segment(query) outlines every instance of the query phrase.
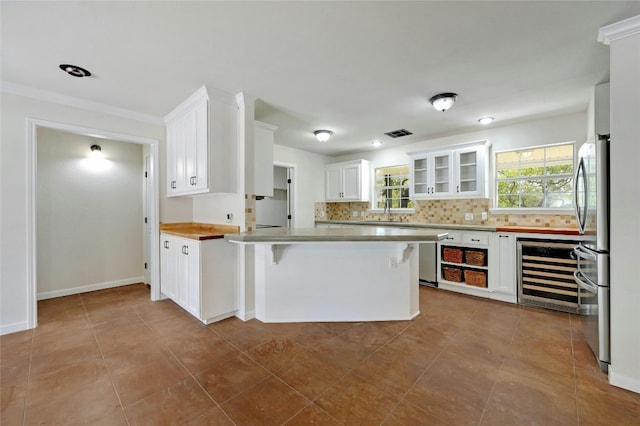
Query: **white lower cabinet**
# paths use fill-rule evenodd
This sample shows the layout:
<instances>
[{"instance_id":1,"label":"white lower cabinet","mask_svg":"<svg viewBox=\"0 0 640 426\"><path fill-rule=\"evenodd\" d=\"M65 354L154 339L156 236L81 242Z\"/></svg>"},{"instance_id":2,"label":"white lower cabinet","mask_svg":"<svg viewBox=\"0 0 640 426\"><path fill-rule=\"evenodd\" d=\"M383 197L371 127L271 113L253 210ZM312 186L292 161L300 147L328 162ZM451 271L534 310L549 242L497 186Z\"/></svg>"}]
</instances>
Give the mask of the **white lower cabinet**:
<instances>
[{"instance_id":1,"label":"white lower cabinet","mask_svg":"<svg viewBox=\"0 0 640 426\"><path fill-rule=\"evenodd\" d=\"M201 241L184 238L162 233L161 238L161 292L191 314L206 324L214 322L234 315L237 309L237 261L236 248L230 243L222 239L205 240Z\"/></svg>"},{"instance_id":2,"label":"white lower cabinet","mask_svg":"<svg viewBox=\"0 0 640 426\"><path fill-rule=\"evenodd\" d=\"M516 234L496 232L497 233L492 234L494 247L497 255L490 259L490 268L493 272L493 278L490 282L490 289L494 292L504 294L510 301L517 302L516 285L517 280L516 269Z\"/></svg>"}]
</instances>

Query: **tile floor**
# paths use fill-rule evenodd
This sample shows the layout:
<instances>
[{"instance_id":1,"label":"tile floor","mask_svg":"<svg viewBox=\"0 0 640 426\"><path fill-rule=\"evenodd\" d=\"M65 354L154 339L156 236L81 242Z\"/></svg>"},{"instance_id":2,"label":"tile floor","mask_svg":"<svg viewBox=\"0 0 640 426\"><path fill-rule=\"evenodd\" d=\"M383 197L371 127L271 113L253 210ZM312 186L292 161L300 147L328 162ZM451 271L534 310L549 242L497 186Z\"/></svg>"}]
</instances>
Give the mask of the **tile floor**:
<instances>
[{"instance_id":1,"label":"tile floor","mask_svg":"<svg viewBox=\"0 0 640 426\"><path fill-rule=\"evenodd\" d=\"M640 425L640 395L609 386L589 351L575 316L479 299L430 288L420 288L421 315L411 322L263 324L255 320L244 322L233 318L205 327L170 301L150 302L148 289L140 284L39 302L39 328L0 337L2 425L60 424L123 425L293 425L308 424L331 425L525 425Z\"/></svg>"}]
</instances>

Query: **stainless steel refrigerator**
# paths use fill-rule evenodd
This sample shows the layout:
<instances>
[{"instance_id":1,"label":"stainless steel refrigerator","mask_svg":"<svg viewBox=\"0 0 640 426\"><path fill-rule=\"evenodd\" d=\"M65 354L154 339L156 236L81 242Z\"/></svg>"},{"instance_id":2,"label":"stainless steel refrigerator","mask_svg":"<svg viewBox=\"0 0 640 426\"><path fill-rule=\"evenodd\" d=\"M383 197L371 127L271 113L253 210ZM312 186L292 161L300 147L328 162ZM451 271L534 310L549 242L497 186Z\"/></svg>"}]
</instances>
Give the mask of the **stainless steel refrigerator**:
<instances>
[{"instance_id":1,"label":"stainless steel refrigerator","mask_svg":"<svg viewBox=\"0 0 640 426\"><path fill-rule=\"evenodd\" d=\"M574 254L577 260L577 269L573 275L580 292L579 305L584 334L602 370L606 372L610 363L610 333L609 228L609 135L599 136L597 140L584 143L579 150L579 160L574 184L576 213L580 231L587 238L574 248Z\"/></svg>"}]
</instances>

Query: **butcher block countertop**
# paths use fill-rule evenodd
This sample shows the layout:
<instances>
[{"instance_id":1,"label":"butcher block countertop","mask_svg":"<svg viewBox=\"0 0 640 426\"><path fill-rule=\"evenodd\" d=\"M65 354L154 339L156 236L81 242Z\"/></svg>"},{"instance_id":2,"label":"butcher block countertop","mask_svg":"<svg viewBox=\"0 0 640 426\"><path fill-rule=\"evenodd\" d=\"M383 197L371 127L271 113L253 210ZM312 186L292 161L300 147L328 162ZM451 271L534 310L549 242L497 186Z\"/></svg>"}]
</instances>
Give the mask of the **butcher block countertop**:
<instances>
[{"instance_id":1,"label":"butcher block countertop","mask_svg":"<svg viewBox=\"0 0 640 426\"><path fill-rule=\"evenodd\" d=\"M579 236L580 234L578 228L561 228L541 227L519 226L503 226L501 227L497 227L495 231L500 232L522 233L539 234L566 235L572 235Z\"/></svg>"},{"instance_id":2,"label":"butcher block countertop","mask_svg":"<svg viewBox=\"0 0 640 426\"><path fill-rule=\"evenodd\" d=\"M212 224L202 223L186 222L184 223L164 223L160 224L160 231L164 233L190 239L202 241L205 240L224 238L224 234L232 234L239 233L240 229L239 226L232 225Z\"/></svg>"}]
</instances>

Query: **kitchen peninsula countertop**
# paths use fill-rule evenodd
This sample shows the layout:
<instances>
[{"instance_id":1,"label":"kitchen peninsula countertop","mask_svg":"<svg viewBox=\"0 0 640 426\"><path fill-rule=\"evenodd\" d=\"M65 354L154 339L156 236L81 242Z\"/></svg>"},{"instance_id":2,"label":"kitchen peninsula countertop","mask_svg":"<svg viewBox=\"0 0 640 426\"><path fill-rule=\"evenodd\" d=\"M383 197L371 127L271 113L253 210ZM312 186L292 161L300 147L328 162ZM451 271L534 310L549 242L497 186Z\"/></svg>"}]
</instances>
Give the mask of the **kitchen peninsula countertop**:
<instances>
[{"instance_id":1,"label":"kitchen peninsula countertop","mask_svg":"<svg viewBox=\"0 0 640 426\"><path fill-rule=\"evenodd\" d=\"M200 241L214 239L221 239L227 234L235 234L239 233L239 226L188 222L182 223L164 223L160 224L160 232L181 237Z\"/></svg>"},{"instance_id":2,"label":"kitchen peninsula countertop","mask_svg":"<svg viewBox=\"0 0 640 426\"><path fill-rule=\"evenodd\" d=\"M298 243L321 242L427 242L431 241L435 242L444 239L448 233L424 229L400 229L384 226L372 227L339 228L268 228L236 234L228 234L224 236L226 240L239 243Z\"/></svg>"}]
</instances>

